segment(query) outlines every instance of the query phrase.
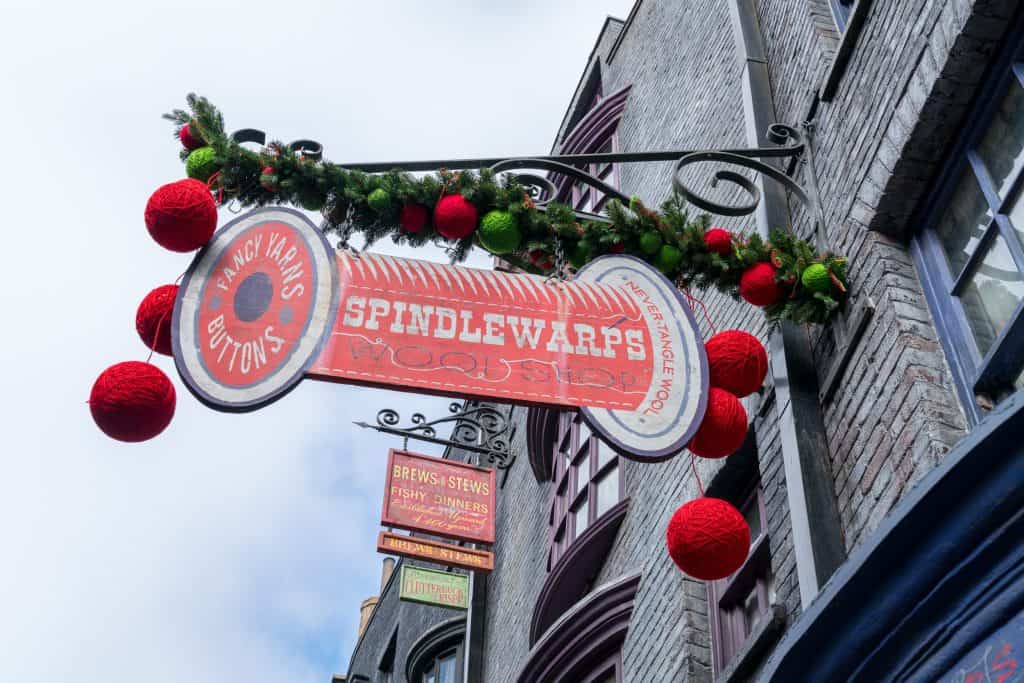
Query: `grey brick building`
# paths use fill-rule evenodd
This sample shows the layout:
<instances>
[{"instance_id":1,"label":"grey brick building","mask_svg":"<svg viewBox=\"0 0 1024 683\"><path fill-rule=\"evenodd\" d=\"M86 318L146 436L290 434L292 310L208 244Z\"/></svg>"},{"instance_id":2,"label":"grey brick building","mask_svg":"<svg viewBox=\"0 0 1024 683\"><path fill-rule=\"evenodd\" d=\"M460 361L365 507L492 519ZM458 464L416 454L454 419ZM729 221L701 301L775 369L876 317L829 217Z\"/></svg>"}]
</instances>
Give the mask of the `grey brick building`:
<instances>
[{"instance_id":1,"label":"grey brick building","mask_svg":"<svg viewBox=\"0 0 1024 683\"><path fill-rule=\"evenodd\" d=\"M657 465L617 457L573 415L538 409L505 408L517 426L513 449L519 456L498 496L495 571L473 578L473 607L465 614L400 603L390 581L353 654L347 680L542 681L1006 681L1024 680L1024 520L1024 399L1017 390L1024 387L1024 210L1016 207L1024 155L1024 31L1019 3L1008 0L639 0L626 19L605 21L551 148L553 153L771 147L769 125L784 122L802 131L806 148L795 176L820 194L827 246L849 258L850 289L846 315L825 326L767 328L758 309L715 292L698 292L718 329L741 328L759 336L769 350L770 368L764 389L744 402L752 424L744 447L728 459L695 461L708 495L729 499L746 514L755 538L749 560L735 577L710 584L687 577L668 559L663 534L674 509L701 494L687 452ZM813 216L769 181L761 179L763 198L756 215L712 219L728 229L763 232L783 224L813 239ZM670 193L673 163L600 164L588 170L655 207ZM726 182L711 189L709 168L690 167L686 179L716 201L737 203L741 192ZM582 210L599 209L601 198L585 187L561 184L562 198ZM437 667L448 652L455 659L450 680Z\"/></svg>"}]
</instances>

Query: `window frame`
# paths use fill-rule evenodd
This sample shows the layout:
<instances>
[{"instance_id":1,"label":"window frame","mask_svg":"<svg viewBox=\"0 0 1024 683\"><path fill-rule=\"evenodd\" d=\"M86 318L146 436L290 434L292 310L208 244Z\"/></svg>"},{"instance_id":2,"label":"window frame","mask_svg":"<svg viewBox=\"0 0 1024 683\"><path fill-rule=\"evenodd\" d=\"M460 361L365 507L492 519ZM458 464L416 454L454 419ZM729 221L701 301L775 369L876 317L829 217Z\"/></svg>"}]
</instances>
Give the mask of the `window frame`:
<instances>
[{"instance_id":1,"label":"window frame","mask_svg":"<svg viewBox=\"0 0 1024 683\"><path fill-rule=\"evenodd\" d=\"M1024 201L1024 169L1019 169L1004 197L1000 198L978 147L990 129L995 115L1014 82L1024 91L1024 23L1018 23L1008 38L1000 54L987 73L975 102L962 127L966 132L949 150L937 180L925 199L915 221L921 227L914 236L911 246L928 302L954 378L954 384L971 426L985 416L977 401L1005 397L1016 392L1011 383L1024 368L1019 359L1024 348L1024 297L1016 306L1005 326L995 337L987 353L982 354L972 331L960 295L998 235L1024 279L1024 244L1009 221L1007 213L1017 201ZM940 223L964 177L974 177L992 215L976 246L958 273L953 272L938 233Z\"/></svg>"},{"instance_id":2,"label":"window frame","mask_svg":"<svg viewBox=\"0 0 1024 683\"><path fill-rule=\"evenodd\" d=\"M598 435L584 423L581 415L577 412L567 412L560 416L556 439L551 452L553 492L548 508L548 538L547 571L551 570L586 529L593 527L602 516L624 499L624 477L619 455L600 439ZM598 513L598 485L613 469L617 478L617 500L602 512ZM576 529L576 511L585 499L587 508L587 525L582 529ZM585 461L588 473L586 484L581 487L578 474ZM600 462L602 447L611 451L611 457L604 463ZM584 444L580 443L580 427L585 428L589 433Z\"/></svg>"},{"instance_id":3,"label":"window frame","mask_svg":"<svg viewBox=\"0 0 1024 683\"><path fill-rule=\"evenodd\" d=\"M839 33L844 33L848 24L856 4L856 0L829 0L830 7L835 24Z\"/></svg>"},{"instance_id":4,"label":"window frame","mask_svg":"<svg viewBox=\"0 0 1024 683\"><path fill-rule=\"evenodd\" d=\"M708 617L710 628L713 671L716 675L724 671L743 649L760 620L768 614L771 607L771 569L767 517L763 488L759 476L747 490L738 509L743 513L751 506L756 506L760 522L760 534L751 540L751 548L743 565L731 575L723 579L706 582L708 601ZM744 608L747 598L756 591L758 596L758 608L756 616L747 624Z\"/></svg>"}]
</instances>

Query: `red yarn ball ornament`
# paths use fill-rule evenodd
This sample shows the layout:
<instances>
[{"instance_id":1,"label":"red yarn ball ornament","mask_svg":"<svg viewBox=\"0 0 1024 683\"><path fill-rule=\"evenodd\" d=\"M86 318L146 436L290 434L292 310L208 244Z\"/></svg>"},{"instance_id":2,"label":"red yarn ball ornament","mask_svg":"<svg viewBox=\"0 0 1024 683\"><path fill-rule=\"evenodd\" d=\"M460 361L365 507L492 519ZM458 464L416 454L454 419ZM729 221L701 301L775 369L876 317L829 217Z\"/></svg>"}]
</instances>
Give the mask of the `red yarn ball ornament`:
<instances>
[{"instance_id":1,"label":"red yarn ball ornament","mask_svg":"<svg viewBox=\"0 0 1024 683\"><path fill-rule=\"evenodd\" d=\"M763 384L768 368L768 360L765 348L757 338L743 330L725 330L712 336L705 345L709 368L710 385L723 389L739 397L747 396L757 391Z\"/></svg>"},{"instance_id":2,"label":"red yarn ball ornament","mask_svg":"<svg viewBox=\"0 0 1024 683\"><path fill-rule=\"evenodd\" d=\"M615 254L621 254L625 252L625 244L622 242L618 242L613 244L610 249L610 253Z\"/></svg>"},{"instance_id":3,"label":"red yarn ball ornament","mask_svg":"<svg viewBox=\"0 0 1024 683\"><path fill-rule=\"evenodd\" d=\"M783 293L775 279L776 269L770 262L758 262L747 268L742 275L739 287L741 297L753 305L762 307L774 304L780 299Z\"/></svg>"},{"instance_id":4,"label":"red yarn ball ornament","mask_svg":"<svg viewBox=\"0 0 1024 683\"><path fill-rule=\"evenodd\" d=\"M279 188L276 182L276 171L274 167L267 165L261 171L261 187L270 192L276 192Z\"/></svg>"},{"instance_id":5,"label":"red yarn ball ornament","mask_svg":"<svg viewBox=\"0 0 1024 683\"><path fill-rule=\"evenodd\" d=\"M469 235L476 229L478 214L475 206L459 194L445 195L437 204L434 210L434 225L438 233L450 240L461 239Z\"/></svg>"},{"instance_id":6,"label":"red yarn ball ornament","mask_svg":"<svg viewBox=\"0 0 1024 683\"><path fill-rule=\"evenodd\" d=\"M145 210L145 223L150 234L156 242L165 248L177 252L190 252L207 244L215 231L217 220L217 209L208 187L205 183L194 179L184 179L159 187L148 200Z\"/></svg>"},{"instance_id":7,"label":"red yarn ball ornament","mask_svg":"<svg viewBox=\"0 0 1024 683\"><path fill-rule=\"evenodd\" d=\"M551 255L547 252L540 249L529 251L529 258L532 264L543 271L547 271L554 268L555 264Z\"/></svg>"},{"instance_id":8,"label":"red yarn ball ornament","mask_svg":"<svg viewBox=\"0 0 1024 683\"><path fill-rule=\"evenodd\" d=\"M666 541L669 555L680 569L692 577L702 580L716 580L726 578L738 570L746 560L750 547L750 529L742 514L732 504L720 499L703 497L688 502L679 507L673 515L666 530Z\"/></svg>"},{"instance_id":9,"label":"red yarn ball ornament","mask_svg":"<svg viewBox=\"0 0 1024 683\"><path fill-rule=\"evenodd\" d=\"M105 434L116 440L127 442L138 442L147 440L160 434L170 422L175 412L176 398L174 387L167 375L154 365L137 361L129 361L113 365L100 374L92 388L89 401L90 410L97 425Z\"/></svg>"},{"instance_id":10,"label":"red yarn ball ornament","mask_svg":"<svg viewBox=\"0 0 1024 683\"><path fill-rule=\"evenodd\" d=\"M747 431L747 415L743 406L735 395L719 387L710 387L706 410L700 426L688 445L689 450L697 456L714 459L727 456L739 449L745 439Z\"/></svg>"},{"instance_id":11,"label":"red yarn ball ornament","mask_svg":"<svg viewBox=\"0 0 1024 683\"><path fill-rule=\"evenodd\" d=\"M184 148L190 151L206 145L205 141L198 135L193 135L192 131L191 124L186 124L179 130L179 138Z\"/></svg>"},{"instance_id":12,"label":"red yarn ball ornament","mask_svg":"<svg viewBox=\"0 0 1024 683\"><path fill-rule=\"evenodd\" d=\"M415 234L420 232L426 226L428 219L428 209L421 204L415 203L406 203L401 210L399 218L399 226L406 232Z\"/></svg>"},{"instance_id":13,"label":"red yarn ball ornament","mask_svg":"<svg viewBox=\"0 0 1024 683\"><path fill-rule=\"evenodd\" d=\"M136 317L136 329L145 346L158 353L168 356L172 355L171 332L171 320L175 301L179 287L175 284L168 284L156 288L147 294L138 307Z\"/></svg>"},{"instance_id":14,"label":"red yarn ball ornament","mask_svg":"<svg viewBox=\"0 0 1024 683\"><path fill-rule=\"evenodd\" d=\"M704 236L704 242L709 251L723 255L728 254L732 248L732 234L727 230L715 227L707 231Z\"/></svg>"}]
</instances>

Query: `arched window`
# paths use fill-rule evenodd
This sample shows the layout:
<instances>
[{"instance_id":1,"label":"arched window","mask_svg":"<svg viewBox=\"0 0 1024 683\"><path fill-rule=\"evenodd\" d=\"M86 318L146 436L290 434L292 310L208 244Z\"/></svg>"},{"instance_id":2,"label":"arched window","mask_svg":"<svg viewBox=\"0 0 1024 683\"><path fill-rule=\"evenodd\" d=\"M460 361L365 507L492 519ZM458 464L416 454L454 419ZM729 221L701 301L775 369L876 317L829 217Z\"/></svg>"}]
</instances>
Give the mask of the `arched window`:
<instances>
[{"instance_id":1,"label":"arched window","mask_svg":"<svg viewBox=\"0 0 1024 683\"><path fill-rule=\"evenodd\" d=\"M560 428L555 444L552 470L555 489L549 511L550 539L548 570L552 568L575 540L622 499L624 489L618 454L594 434L578 414L566 413L560 417Z\"/></svg>"},{"instance_id":2,"label":"arched window","mask_svg":"<svg viewBox=\"0 0 1024 683\"><path fill-rule=\"evenodd\" d=\"M570 681L581 683L615 683L623 680L621 656L621 649L629 628L635 597L640 581L640 574L633 574L612 580L597 587L558 619L536 640L517 679L518 683L558 683Z\"/></svg>"},{"instance_id":3,"label":"arched window","mask_svg":"<svg viewBox=\"0 0 1024 683\"><path fill-rule=\"evenodd\" d=\"M410 648L406 668L406 679L411 683L462 683L463 659L463 648L465 636L465 618L460 617L447 620L438 625L419 638Z\"/></svg>"}]
</instances>

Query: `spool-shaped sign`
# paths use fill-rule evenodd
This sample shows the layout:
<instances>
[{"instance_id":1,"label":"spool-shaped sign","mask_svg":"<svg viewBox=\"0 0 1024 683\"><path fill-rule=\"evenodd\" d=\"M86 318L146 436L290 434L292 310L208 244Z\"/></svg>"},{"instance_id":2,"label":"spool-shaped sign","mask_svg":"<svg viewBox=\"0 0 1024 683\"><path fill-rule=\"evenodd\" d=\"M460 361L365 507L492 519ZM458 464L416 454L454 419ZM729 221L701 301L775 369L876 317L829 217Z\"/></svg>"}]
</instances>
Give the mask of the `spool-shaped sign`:
<instances>
[{"instance_id":1,"label":"spool-shaped sign","mask_svg":"<svg viewBox=\"0 0 1024 683\"><path fill-rule=\"evenodd\" d=\"M609 255L589 263L571 282L365 253L333 252L318 229L297 211L275 208L256 210L224 226L193 263L178 294L172 328L175 360L187 387L205 403L219 410L252 410L279 398L304 377L499 402L581 409L585 418L620 454L638 460L661 460L683 449L703 417L708 377L704 346L691 311L672 283L646 262L629 256Z\"/></svg>"}]
</instances>

